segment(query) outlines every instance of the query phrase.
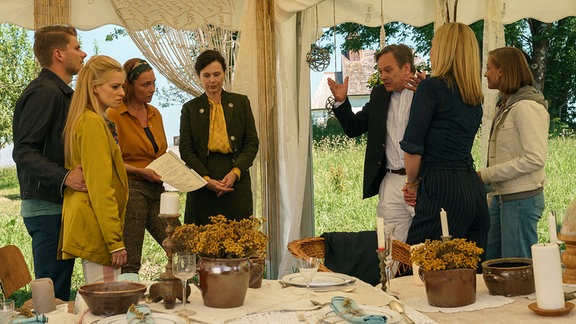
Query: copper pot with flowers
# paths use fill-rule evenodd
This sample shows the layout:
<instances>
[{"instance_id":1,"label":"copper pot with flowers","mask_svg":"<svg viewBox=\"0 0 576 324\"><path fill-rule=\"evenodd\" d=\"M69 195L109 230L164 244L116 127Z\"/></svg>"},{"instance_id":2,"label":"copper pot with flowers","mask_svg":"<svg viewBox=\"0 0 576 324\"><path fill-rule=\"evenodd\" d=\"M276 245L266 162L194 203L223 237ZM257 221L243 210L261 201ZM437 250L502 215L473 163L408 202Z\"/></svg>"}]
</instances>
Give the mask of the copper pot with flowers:
<instances>
[{"instance_id":1,"label":"copper pot with flowers","mask_svg":"<svg viewBox=\"0 0 576 324\"><path fill-rule=\"evenodd\" d=\"M262 231L263 220L252 216L246 219L238 220L229 220L224 215L210 216L211 223L205 225L185 224L176 228L172 236L177 245L185 251L196 253L200 258L197 267L199 282L195 283L201 291L204 305L217 308L231 308L243 305L247 290L251 283L251 278L250 274L251 268L261 266L255 263L251 263L250 258L257 255L262 255L266 249L268 238Z\"/></svg>"},{"instance_id":2,"label":"copper pot with flowers","mask_svg":"<svg viewBox=\"0 0 576 324\"><path fill-rule=\"evenodd\" d=\"M468 305L474 303L476 299L476 270L478 266L483 249L476 246L475 242L471 242L461 238L458 238L444 241L436 240L426 240L424 244L411 251L411 261L419 265L420 269L420 275L425 284L428 302L431 306L442 307L458 307Z\"/></svg>"}]
</instances>

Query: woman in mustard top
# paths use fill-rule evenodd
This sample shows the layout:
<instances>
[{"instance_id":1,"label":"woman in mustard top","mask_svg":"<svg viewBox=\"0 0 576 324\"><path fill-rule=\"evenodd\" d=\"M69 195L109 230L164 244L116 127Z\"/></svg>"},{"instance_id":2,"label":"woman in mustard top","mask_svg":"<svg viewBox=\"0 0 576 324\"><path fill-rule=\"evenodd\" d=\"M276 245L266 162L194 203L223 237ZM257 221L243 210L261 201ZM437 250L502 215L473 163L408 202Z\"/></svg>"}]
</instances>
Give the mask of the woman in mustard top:
<instances>
[{"instance_id":1,"label":"woman in mustard top","mask_svg":"<svg viewBox=\"0 0 576 324\"><path fill-rule=\"evenodd\" d=\"M221 214L230 219L238 220L250 217L253 212L253 203L249 170L257 154L259 142L250 103L247 96L223 90L223 83L226 71L226 62L221 54L214 50L206 50L199 55L195 64L195 69L205 90L204 94L184 104L182 110L180 128L180 154L185 163L208 181L207 186L187 194L185 216L185 222L200 225L210 223L209 216Z\"/></svg>"},{"instance_id":2,"label":"woman in mustard top","mask_svg":"<svg viewBox=\"0 0 576 324\"><path fill-rule=\"evenodd\" d=\"M75 191L66 187L64 194L61 235L59 245L59 258L63 259L82 258L85 282L90 283L101 281L115 281L128 256L123 241L124 218L128 194L128 181L120 150L105 121L105 110L109 107L119 108L124 94L123 86L125 75L120 64L109 56L97 55L90 58L78 75L75 92L73 96L64 130L65 164L68 169L80 164L84 174L87 192Z\"/></svg>"},{"instance_id":3,"label":"woman in mustard top","mask_svg":"<svg viewBox=\"0 0 576 324\"><path fill-rule=\"evenodd\" d=\"M154 94L156 78L151 66L145 60L134 58L125 62L123 66L126 76L124 101L118 109L110 108L106 111L108 119L115 124L118 139L128 176L129 186L129 197L125 219L124 240L128 254L128 261L122 268L122 273L138 273L141 265L142 248L146 229L160 245L166 237L166 225L164 220L158 217L160 206L160 196L165 190L160 176L154 170L144 168L167 151L167 144L162 117L158 109L149 104Z\"/></svg>"}]
</instances>

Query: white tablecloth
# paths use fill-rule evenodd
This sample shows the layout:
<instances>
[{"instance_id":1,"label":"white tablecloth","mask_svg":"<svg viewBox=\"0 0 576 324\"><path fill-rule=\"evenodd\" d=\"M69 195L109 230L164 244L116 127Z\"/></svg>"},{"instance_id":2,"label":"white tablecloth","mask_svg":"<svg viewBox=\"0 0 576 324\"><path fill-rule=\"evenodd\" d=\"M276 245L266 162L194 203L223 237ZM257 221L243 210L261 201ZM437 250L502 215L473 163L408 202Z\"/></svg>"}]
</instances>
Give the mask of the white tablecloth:
<instances>
[{"instance_id":1,"label":"white tablecloth","mask_svg":"<svg viewBox=\"0 0 576 324\"><path fill-rule=\"evenodd\" d=\"M432 319L440 323L464 323L468 324L475 323L536 323L576 323L576 310L572 310L569 314L563 316L547 317L537 315L527 307L536 301L529 296L508 298L501 296L493 296L489 295L488 290L484 282L482 275L477 275L477 302L471 305L459 308L442 308L432 307L427 304L425 288L422 284L416 285L412 277L403 277L392 280L393 293L396 287L402 287L397 290L399 298L412 307L420 311Z\"/></svg>"},{"instance_id":2,"label":"white tablecloth","mask_svg":"<svg viewBox=\"0 0 576 324\"><path fill-rule=\"evenodd\" d=\"M240 307L225 309L212 308L204 306L200 292L196 287L192 286L192 291L187 308L196 311L196 315L190 317L192 323L275 323L316 323L321 320L331 323L341 319L332 312L329 306L325 306L319 309L311 303L305 295L305 288L291 287L283 288L278 281L268 280L263 280L262 288L256 289L249 289L244 304ZM392 297L378 289L359 280L351 286L357 288L352 292L344 292L339 290L325 291L312 291L315 296L311 298L321 303L327 303L335 296L344 296L354 299L360 307L364 306L374 308L381 307L388 310L386 306ZM104 317L95 316L88 312L85 304L80 297L77 301L77 320L81 323L96 323ZM166 310L162 302L147 304L153 312L175 314L182 308L182 304L178 302L173 310ZM406 313L417 323L435 323L432 319L407 306Z\"/></svg>"}]
</instances>

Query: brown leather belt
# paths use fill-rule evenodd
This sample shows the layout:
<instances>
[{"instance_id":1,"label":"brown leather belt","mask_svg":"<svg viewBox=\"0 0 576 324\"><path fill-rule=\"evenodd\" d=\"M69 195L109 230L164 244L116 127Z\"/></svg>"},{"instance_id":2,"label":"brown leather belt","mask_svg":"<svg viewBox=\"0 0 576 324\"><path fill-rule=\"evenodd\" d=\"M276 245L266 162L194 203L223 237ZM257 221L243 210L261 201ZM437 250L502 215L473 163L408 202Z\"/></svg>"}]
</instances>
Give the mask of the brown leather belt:
<instances>
[{"instance_id":1,"label":"brown leather belt","mask_svg":"<svg viewBox=\"0 0 576 324\"><path fill-rule=\"evenodd\" d=\"M390 169L386 169L386 172L388 172L400 175L406 175L406 171L405 168L401 168L403 169L394 170Z\"/></svg>"}]
</instances>

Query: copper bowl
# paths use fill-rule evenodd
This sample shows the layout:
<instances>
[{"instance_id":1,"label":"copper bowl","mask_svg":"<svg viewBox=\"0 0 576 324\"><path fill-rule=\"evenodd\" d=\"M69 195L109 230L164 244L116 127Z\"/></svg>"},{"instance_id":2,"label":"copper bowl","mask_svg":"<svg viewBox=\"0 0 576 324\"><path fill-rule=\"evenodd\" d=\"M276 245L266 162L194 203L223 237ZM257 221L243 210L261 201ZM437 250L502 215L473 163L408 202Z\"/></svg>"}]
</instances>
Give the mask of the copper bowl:
<instances>
[{"instance_id":1,"label":"copper bowl","mask_svg":"<svg viewBox=\"0 0 576 324\"><path fill-rule=\"evenodd\" d=\"M482 262L483 272L483 277L486 285L491 295L501 295L510 297L514 296L527 295L534 293L535 289L532 260L528 258L500 258Z\"/></svg>"},{"instance_id":2,"label":"copper bowl","mask_svg":"<svg viewBox=\"0 0 576 324\"><path fill-rule=\"evenodd\" d=\"M126 313L132 304L137 305L144 294L147 287L143 284L132 282L98 282L81 286L77 291L81 295L91 311L95 315L100 315L109 316Z\"/></svg>"}]
</instances>

